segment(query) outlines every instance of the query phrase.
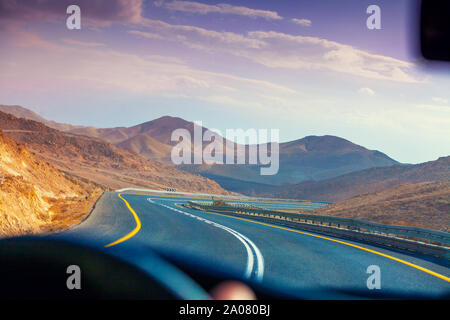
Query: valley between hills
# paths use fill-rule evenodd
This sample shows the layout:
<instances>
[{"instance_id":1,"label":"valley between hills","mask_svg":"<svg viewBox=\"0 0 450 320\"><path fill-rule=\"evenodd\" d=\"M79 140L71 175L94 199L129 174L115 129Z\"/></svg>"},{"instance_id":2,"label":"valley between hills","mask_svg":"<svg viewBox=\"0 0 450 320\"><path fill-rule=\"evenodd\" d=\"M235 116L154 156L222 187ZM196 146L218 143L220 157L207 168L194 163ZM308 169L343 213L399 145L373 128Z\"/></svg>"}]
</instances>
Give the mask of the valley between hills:
<instances>
[{"instance_id":1,"label":"valley between hills","mask_svg":"<svg viewBox=\"0 0 450 320\"><path fill-rule=\"evenodd\" d=\"M0 108L1 151L0 166L1 187L0 191L1 205L0 235L52 232L66 229L82 220L88 210L85 206L92 206L99 194L106 190L130 187L157 189L161 190L168 187L183 191L224 195L237 194L334 202L329 206L315 210L316 214L341 216L397 225L419 226L436 230L447 231L450 224L450 157L443 157L433 161L415 165L401 164L380 151L367 149L342 138L333 136L310 136L280 144L280 172L274 176L260 176L259 165L186 165L174 166L170 160L170 153L175 143L170 138L172 131L181 127L193 133L193 123L180 118L166 116L131 127L99 128L63 124L47 120L30 110L19 106L1 106Z\"/></svg>"}]
</instances>

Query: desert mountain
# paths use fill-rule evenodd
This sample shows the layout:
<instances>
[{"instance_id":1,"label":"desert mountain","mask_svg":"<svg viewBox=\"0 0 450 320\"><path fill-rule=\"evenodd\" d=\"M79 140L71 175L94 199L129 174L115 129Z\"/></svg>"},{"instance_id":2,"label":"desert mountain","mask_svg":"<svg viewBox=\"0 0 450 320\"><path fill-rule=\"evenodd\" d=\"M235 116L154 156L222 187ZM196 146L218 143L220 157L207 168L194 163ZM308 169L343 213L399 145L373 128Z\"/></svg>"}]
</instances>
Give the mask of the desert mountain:
<instances>
[{"instance_id":1,"label":"desert mountain","mask_svg":"<svg viewBox=\"0 0 450 320\"><path fill-rule=\"evenodd\" d=\"M365 194L348 199L314 211L318 214L353 218L381 223L397 225L415 226L448 232L450 227L450 179L444 179L440 181L402 184L376 192Z\"/></svg>"},{"instance_id":2,"label":"desert mountain","mask_svg":"<svg viewBox=\"0 0 450 320\"><path fill-rule=\"evenodd\" d=\"M0 131L0 237L65 229L71 225L80 222L87 212L85 206L85 196L91 195L92 187L85 183L63 173L30 152L22 145L16 143Z\"/></svg>"},{"instance_id":3,"label":"desert mountain","mask_svg":"<svg viewBox=\"0 0 450 320\"><path fill-rule=\"evenodd\" d=\"M401 184L410 183L417 183L429 181L436 181L442 179L450 179L450 156L440 158L436 161L432 161L415 165L395 165L388 167L381 167L367 169L320 181L309 181L298 184L282 186L261 192L263 194L271 195L277 197L306 199L320 201L338 201L366 193L375 192Z\"/></svg>"},{"instance_id":4,"label":"desert mountain","mask_svg":"<svg viewBox=\"0 0 450 320\"><path fill-rule=\"evenodd\" d=\"M174 130L179 128L182 129L187 129L193 136L194 128L194 123L175 117L165 116L160 118L130 127L102 128L97 129L89 127L82 127L70 130L73 133L86 135L96 137L114 144L123 142L137 136L146 136L152 138L151 142L156 141L165 145L172 146L177 143L171 141L171 135ZM202 131L206 130L204 127Z\"/></svg>"},{"instance_id":5,"label":"desert mountain","mask_svg":"<svg viewBox=\"0 0 450 320\"><path fill-rule=\"evenodd\" d=\"M333 136L310 136L297 140L280 144L280 172L274 176L260 176L260 165L184 165L180 166L183 170L209 177L221 177L266 184L293 183L308 180L321 180L364 169L374 167L389 166L398 163L379 151L369 150L344 139ZM95 136L141 154L150 159L161 160L170 163L170 154L171 148L175 143L170 140L173 131L179 128L187 129L193 137L193 123L179 118L166 116L130 128L98 129L94 132L89 128L72 130L71 132ZM203 132L208 129L202 128ZM246 151L248 155L248 145Z\"/></svg>"},{"instance_id":6,"label":"desert mountain","mask_svg":"<svg viewBox=\"0 0 450 320\"><path fill-rule=\"evenodd\" d=\"M183 170L197 173L220 182L225 181L222 185L232 191L239 192L246 192L239 181L233 184L233 179L266 185L271 185L315 180L322 180L348 173L368 168L389 166L398 163L381 152L367 149L342 138L327 136L310 136L297 140L279 144L279 172L272 176L262 176L258 165L209 165L182 165Z\"/></svg>"},{"instance_id":7,"label":"desert mountain","mask_svg":"<svg viewBox=\"0 0 450 320\"><path fill-rule=\"evenodd\" d=\"M367 149L342 138L328 135L324 136L310 136L297 140L280 144L280 162L278 174L271 176L260 176L260 165L182 165L178 167L185 171L201 175L215 180L221 183L225 181L222 185L232 191L244 192L243 187L249 183L254 184L271 185L289 183L298 183L311 180L315 181L328 179L367 168L391 166L398 163L381 152ZM69 128L70 133L79 134L101 139L139 154L148 159L164 162L171 165L170 156L173 145L177 143L171 141L171 135L174 130L181 128L187 129L193 137L194 123L175 117L166 116L128 128L124 127L100 129L89 127ZM17 112L12 108L11 113ZM248 192L255 189L251 187ZM248 155L248 145L246 149Z\"/></svg>"},{"instance_id":8,"label":"desert mountain","mask_svg":"<svg viewBox=\"0 0 450 320\"><path fill-rule=\"evenodd\" d=\"M75 134L97 138L115 145L142 155L148 159L171 164L170 156L172 147L176 142L171 142L171 137L172 131L178 128L187 129L193 137L194 127L193 123L184 120L180 118L166 116L131 127L99 128L84 126L77 126L50 121L42 117L36 113L26 108L20 106L0 105L0 111L13 115L18 118L22 118L42 123L51 128ZM207 129L203 127L203 132Z\"/></svg>"},{"instance_id":9,"label":"desert mountain","mask_svg":"<svg viewBox=\"0 0 450 320\"><path fill-rule=\"evenodd\" d=\"M139 154L148 159L151 159L163 162L170 162L171 146L164 144L149 136L144 134L139 134L117 144L117 146L122 148Z\"/></svg>"},{"instance_id":10,"label":"desert mountain","mask_svg":"<svg viewBox=\"0 0 450 320\"><path fill-rule=\"evenodd\" d=\"M187 191L207 191L213 193L226 193L217 183L200 176L177 170L172 167L148 160L130 151L122 149L99 139L60 131L49 127L39 122L16 117L10 114L0 112L0 127L5 133L16 141L25 144L27 148L36 153L59 169L82 178L113 188L118 188L128 186L144 187L161 189L167 187L171 187Z\"/></svg>"},{"instance_id":11,"label":"desert mountain","mask_svg":"<svg viewBox=\"0 0 450 320\"><path fill-rule=\"evenodd\" d=\"M0 105L0 111L6 113L12 114L18 118L22 118L35 121L40 122L51 128L53 128L62 131L67 131L74 130L80 128L90 128L88 127L74 126L74 125L55 122L56 121L50 121L42 117L38 114L26 108L20 106L14 105Z\"/></svg>"}]
</instances>

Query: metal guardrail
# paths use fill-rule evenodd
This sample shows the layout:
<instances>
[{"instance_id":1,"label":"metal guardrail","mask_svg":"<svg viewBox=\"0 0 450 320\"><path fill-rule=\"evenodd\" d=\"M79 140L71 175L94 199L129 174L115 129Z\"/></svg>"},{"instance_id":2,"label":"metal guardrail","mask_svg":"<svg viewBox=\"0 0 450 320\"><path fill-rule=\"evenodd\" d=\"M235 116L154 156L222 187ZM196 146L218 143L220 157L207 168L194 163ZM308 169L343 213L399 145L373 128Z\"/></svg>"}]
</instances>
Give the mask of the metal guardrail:
<instances>
[{"instance_id":1,"label":"metal guardrail","mask_svg":"<svg viewBox=\"0 0 450 320\"><path fill-rule=\"evenodd\" d=\"M217 195L213 194L193 193L177 191L154 190L152 189L130 188L123 188L115 191L120 192L134 191L159 194L187 196L202 197L208 200L212 198L225 199L235 200L250 201L258 202L259 201L263 202L266 201L289 202L302 203L314 203L327 205L333 202L319 201L306 200L298 199L289 199L273 198L253 197L241 195L236 196L230 195Z\"/></svg>"},{"instance_id":2,"label":"metal guardrail","mask_svg":"<svg viewBox=\"0 0 450 320\"><path fill-rule=\"evenodd\" d=\"M263 209L257 206L250 204L249 204L242 202L230 202L226 205L233 207L243 209L243 208L248 209L254 209L263 210ZM198 201L197 200L195 201L187 201L189 202L199 204L199 205L210 206L212 205L212 201L211 200L201 201L202 200Z\"/></svg>"},{"instance_id":3,"label":"metal guardrail","mask_svg":"<svg viewBox=\"0 0 450 320\"><path fill-rule=\"evenodd\" d=\"M256 208L233 206L213 206L212 203L202 202L188 201L189 206L196 209L228 214L235 216L244 216L261 221L296 228L334 235L347 238L356 239L423 253L433 255L450 259L450 233L431 230L422 228L414 227L395 226L360 220L340 217L290 213L260 208Z\"/></svg>"}]
</instances>

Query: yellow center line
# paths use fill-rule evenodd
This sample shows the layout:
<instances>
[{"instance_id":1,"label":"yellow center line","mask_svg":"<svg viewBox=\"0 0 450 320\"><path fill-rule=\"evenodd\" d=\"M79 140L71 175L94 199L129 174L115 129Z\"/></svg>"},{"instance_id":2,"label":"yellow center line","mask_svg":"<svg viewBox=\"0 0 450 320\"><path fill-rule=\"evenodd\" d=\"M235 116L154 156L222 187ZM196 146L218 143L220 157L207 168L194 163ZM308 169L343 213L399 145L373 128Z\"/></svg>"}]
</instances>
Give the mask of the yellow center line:
<instances>
[{"instance_id":1,"label":"yellow center line","mask_svg":"<svg viewBox=\"0 0 450 320\"><path fill-rule=\"evenodd\" d=\"M338 243L352 247L381 256L396 261L414 268L434 276L450 283L450 278L433 271L409 262L377 251L360 246L351 243L326 237L288 228L274 225L248 219L226 215L208 211L204 211L211 214L227 217L240 220L270 227L288 231L309 236L326 240ZM179 205L175 203L176 206L180 207Z\"/></svg>"},{"instance_id":2,"label":"yellow center line","mask_svg":"<svg viewBox=\"0 0 450 320\"><path fill-rule=\"evenodd\" d=\"M235 217L217 213L206 211L208 213L229 218L240 220L252 223L266 226L287 231L305 235L326 240L345 245L378 255L396 261L414 268L441 279L447 282L450 282L450 278L433 271L409 262L383 253L347 242L305 232L288 228L265 223L261 222L238 217ZM105 246L106 247L110 247L118 244L127 240L132 237L140 231L141 225L140 219L134 210L127 201L123 198L121 193L117 196L123 200L129 210L132 214L136 222L136 227L130 233L119 239ZM181 208L184 208L176 203L174 205Z\"/></svg>"},{"instance_id":3,"label":"yellow center line","mask_svg":"<svg viewBox=\"0 0 450 320\"><path fill-rule=\"evenodd\" d=\"M138 216L134 210L127 201L123 198L121 193L117 195L119 196L118 197L123 200L129 210L132 214L134 218L136 223L136 227L129 233L123 237L107 245L104 246L106 247L110 247L118 244L127 240L132 237L139 232L140 228L141 228L141 224L140 220Z\"/></svg>"}]
</instances>

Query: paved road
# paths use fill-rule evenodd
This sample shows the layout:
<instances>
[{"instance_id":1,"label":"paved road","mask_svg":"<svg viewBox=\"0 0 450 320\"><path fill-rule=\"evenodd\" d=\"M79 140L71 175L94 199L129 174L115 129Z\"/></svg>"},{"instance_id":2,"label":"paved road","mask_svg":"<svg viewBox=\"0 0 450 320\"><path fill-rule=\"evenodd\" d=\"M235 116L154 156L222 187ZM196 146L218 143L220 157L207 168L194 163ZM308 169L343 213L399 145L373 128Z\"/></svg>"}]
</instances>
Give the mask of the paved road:
<instances>
[{"instance_id":1,"label":"paved road","mask_svg":"<svg viewBox=\"0 0 450 320\"><path fill-rule=\"evenodd\" d=\"M295 210L313 210L325 206L326 204L322 202L299 201L275 200L267 200L263 201L259 200L247 200L245 201L241 200L225 199L227 203L238 205L242 204L254 206L260 208L270 209ZM200 199L195 197L189 196L181 196L177 195L167 196L159 196L158 194L158 199L171 201L173 199L184 202L189 200L194 201L207 202L211 203L212 199Z\"/></svg>"},{"instance_id":2,"label":"paved road","mask_svg":"<svg viewBox=\"0 0 450 320\"><path fill-rule=\"evenodd\" d=\"M381 271L381 292L397 292L413 294L441 295L450 293L450 261L391 251L383 248L311 233L292 230L212 213L202 212L186 208L182 205L192 198L162 197L154 195L147 195L107 193L99 201L94 211L88 219L67 233L76 235L84 233L97 237L113 250L115 246L127 241L143 242L160 252L179 252L206 262L218 270L224 270L241 275L253 281L280 288L292 294L311 288L331 288L367 290L367 268L371 265L379 266ZM362 247L356 249L352 244Z\"/></svg>"}]
</instances>

